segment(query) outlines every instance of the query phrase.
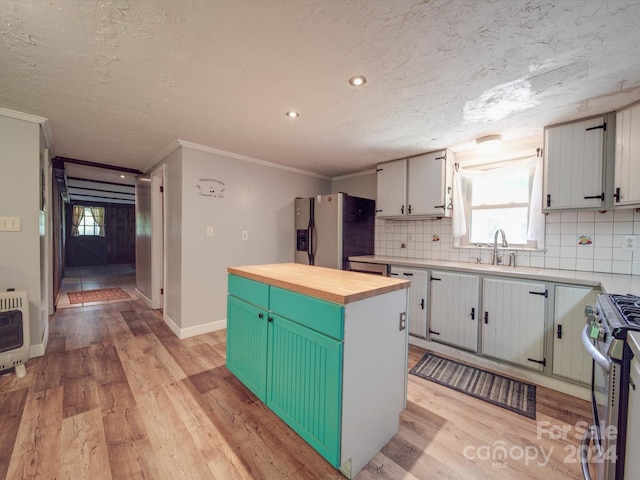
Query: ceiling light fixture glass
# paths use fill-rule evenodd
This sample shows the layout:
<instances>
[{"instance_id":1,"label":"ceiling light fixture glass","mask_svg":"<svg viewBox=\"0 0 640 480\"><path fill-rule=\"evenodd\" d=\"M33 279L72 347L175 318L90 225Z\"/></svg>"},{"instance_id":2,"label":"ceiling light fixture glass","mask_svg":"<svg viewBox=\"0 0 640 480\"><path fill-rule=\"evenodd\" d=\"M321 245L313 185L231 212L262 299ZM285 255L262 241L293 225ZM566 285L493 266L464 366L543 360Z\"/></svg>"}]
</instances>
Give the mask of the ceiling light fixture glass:
<instances>
[{"instance_id":1,"label":"ceiling light fixture glass","mask_svg":"<svg viewBox=\"0 0 640 480\"><path fill-rule=\"evenodd\" d=\"M366 83L366 77L362 75L358 75L353 77L349 79L349 84L355 87L359 87L365 85Z\"/></svg>"},{"instance_id":2,"label":"ceiling light fixture glass","mask_svg":"<svg viewBox=\"0 0 640 480\"><path fill-rule=\"evenodd\" d=\"M487 135L476 139L476 153L479 155L485 155L498 153L500 151L502 142L502 135Z\"/></svg>"},{"instance_id":3,"label":"ceiling light fixture glass","mask_svg":"<svg viewBox=\"0 0 640 480\"><path fill-rule=\"evenodd\" d=\"M290 118L297 118L301 115L298 112L294 111L289 111L285 114Z\"/></svg>"},{"instance_id":4,"label":"ceiling light fixture glass","mask_svg":"<svg viewBox=\"0 0 640 480\"><path fill-rule=\"evenodd\" d=\"M126 178L124 174L123 176L121 173L120 178L122 178L122 179Z\"/></svg>"}]
</instances>

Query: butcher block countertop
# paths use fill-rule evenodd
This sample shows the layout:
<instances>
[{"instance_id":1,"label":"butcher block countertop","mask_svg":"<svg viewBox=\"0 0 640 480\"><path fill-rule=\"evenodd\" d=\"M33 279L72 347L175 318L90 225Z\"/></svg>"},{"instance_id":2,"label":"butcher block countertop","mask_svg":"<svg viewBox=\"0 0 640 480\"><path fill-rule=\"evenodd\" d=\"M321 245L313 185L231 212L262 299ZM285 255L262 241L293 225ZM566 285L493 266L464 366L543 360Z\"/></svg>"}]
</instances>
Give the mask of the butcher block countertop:
<instances>
[{"instance_id":1,"label":"butcher block countertop","mask_svg":"<svg viewBox=\"0 0 640 480\"><path fill-rule=\"evenodd\" d=\"M321 299L340 304L345 304L410 287L410 282L406 280L400 280L382 276L293 263L284 263L282 264L274 264L232 267L228 267L228 273Z\"/></svg>"}]
</instances>

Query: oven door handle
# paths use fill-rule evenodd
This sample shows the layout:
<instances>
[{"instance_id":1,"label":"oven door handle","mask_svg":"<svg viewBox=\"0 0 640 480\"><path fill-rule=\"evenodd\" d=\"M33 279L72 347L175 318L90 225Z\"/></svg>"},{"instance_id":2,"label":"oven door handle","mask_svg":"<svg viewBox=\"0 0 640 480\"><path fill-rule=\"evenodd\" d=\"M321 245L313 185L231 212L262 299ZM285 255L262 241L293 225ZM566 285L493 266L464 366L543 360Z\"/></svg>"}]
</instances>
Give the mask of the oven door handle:
<instances>
[{"instance_id":1,"label":"oven door handle","mask_svg":"<svg viewBox=\"0 0 640 480\"><path fill-rule=\"evenodd\" d=\"M596 435L596 426L590 425L585 431L581 442L580 449L580 462L582 470L582 473L584 480L592 480L591 475L589 469L589 465L588 450L591 443L594 442L594 445L598 445L595 443Z\"/></svg>"},{"instance_id":2,"label":"oven door handle","mask_svg":"<svg viewBox=\"0 0 640 480\"><path fill-rule=\"evenodd\" d=\"M609 372L610 368L610 362L607 357L606 357L600 353L593 343L589 334L590 328L592 327L588 323L584 328L581 335L583 344L589 354L597 364L607 372Z\"/></svg>"}]
</instances>

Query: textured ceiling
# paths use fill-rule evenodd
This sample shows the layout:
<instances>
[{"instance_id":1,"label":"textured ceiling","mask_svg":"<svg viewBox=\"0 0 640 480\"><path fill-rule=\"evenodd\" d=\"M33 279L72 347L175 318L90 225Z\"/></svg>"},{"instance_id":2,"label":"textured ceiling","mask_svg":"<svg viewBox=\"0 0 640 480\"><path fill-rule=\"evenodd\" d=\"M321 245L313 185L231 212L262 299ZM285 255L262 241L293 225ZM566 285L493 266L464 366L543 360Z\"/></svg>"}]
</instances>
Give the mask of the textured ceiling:
<instances>
[{"instance_id":1,"label":"textured ceiling","mask_svg":"<svg viewBox=\"0 0 640 480\"><path fill-rule=\"evenodd\" d=\"M345 174L370 168L378 162L445 147L457 147L485 134L502 133L506 139L539 135L545 125L610 111L640 99L640 1L555 0L551 1L490 0L246 1L150 1L0 0L0 107L49 118L56 155L144 170L165 147L179 139L328 176ZM346 81L355 74L364 74L369 82L358 90ZM299 119L287 119L284 112L294 109L302 113Z\"/></svg>"}]
</instances>

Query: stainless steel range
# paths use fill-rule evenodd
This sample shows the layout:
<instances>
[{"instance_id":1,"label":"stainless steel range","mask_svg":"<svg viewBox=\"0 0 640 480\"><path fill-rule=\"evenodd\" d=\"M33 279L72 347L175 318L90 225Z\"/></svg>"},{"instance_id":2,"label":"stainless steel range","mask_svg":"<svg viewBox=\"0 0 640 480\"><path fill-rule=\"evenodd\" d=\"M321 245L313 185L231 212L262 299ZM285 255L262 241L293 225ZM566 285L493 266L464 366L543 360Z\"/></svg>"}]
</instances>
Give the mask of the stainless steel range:
<instances>
[{"instance_id":1,"label":"stainless steel range","mask_svg":"<svg viewBox=\"0 0 640 480\"><path fill-rule=\"evenodd\" d=\"M640 297L632 295L622 295L602 294L597 297L596 306L587 308L587 323L582 334L582 342L593 359L593 367L591 391L592 397L593 424L585 432L581 451L582 469L585 480L592 480L588 467L589 463L596 464L597 480L624 480L624 463L628 402L630 362L633 356L627 341L627 332L632 331L640 331ZM589 458L589 446L592 442L595 446L596 456Z\"/></svg>"}]
</instances>

